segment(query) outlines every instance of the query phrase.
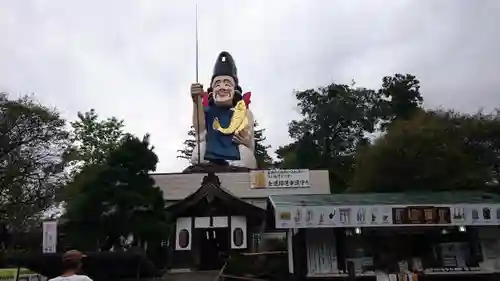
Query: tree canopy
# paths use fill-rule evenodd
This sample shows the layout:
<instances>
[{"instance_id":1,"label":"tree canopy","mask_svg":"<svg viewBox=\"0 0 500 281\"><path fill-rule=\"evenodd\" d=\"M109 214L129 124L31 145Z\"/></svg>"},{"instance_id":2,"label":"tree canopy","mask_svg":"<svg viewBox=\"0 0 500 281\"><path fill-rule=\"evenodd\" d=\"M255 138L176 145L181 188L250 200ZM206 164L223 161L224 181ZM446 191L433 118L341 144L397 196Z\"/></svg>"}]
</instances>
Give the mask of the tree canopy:
<instances>
[{"instance_id":1,"label":"tree canopy","mask_svg":"<svg viewBox=\"0 0 500 281\"><path fill-rule=\"evenodd\" d=\"M78 112L77 116L77 120L70 122L72 128L71 135L73 144L69 153L68 158L74 164L75 172L88 165L99 164L104 162L111 151L115 150L125 135L123 130L124 124L124 120L120 120L115 117L100 119L96 111L92 109L86 112Z\"/></svg>"},{"instance_id":2,"label":"tree canopy","mask_svg":"<svg viewBox=\"0 0 500 281\"><path fill-rule=\"evenodd\" d=\"M67 201L72 199L72 197L81 192L78 180L83 179L79 173L87 175L88 172L93 170L94 166L98 166L106 161L111 152L117 149L127 134L123 131L124 121L113 117L102 119L93 108L86 112L78 112L76 121L70 122L71 128L70 135L72 144L65 155L66 160L70 163L70 167L69 171L71 180L67 185L63 194L63 199Z\"/></svg>"},{"instance_id":3,"label":"tree canopy","mask_svg":"<svg viewBox=\"0 0 500 281\"><path fill-rule=\"evenodd\" d=\"M387 76L382 79L381 89L376 90L359 87L354 83L347 85L334 83L324 87L296 92L297 104L302 119L289 122L289 136L293 139L292 143L278 148L276 152L278 159L278 167L285 168L329 169L331 189L334 192L341 192L348 188L351 184L356 165L357 152L369 146L375 135L383 133L384 129L396 120L409 118L421 110L421 106L423 99L419 91L419 82L414 75L395 74L394 76Z\"/></svg>"},{"instance_id":4,"label":"tree canopy","mask_svg":"<svg viewBox=\"0 0 500 281\"><path fill-rule=\"evenodd\" d=\"M145 136L142 140L130 135L126 135L118 147L110 152L104 163L90 165L74 178L79 185L81 192L67 203L67 211L64 216L67 220L67 227L71 235L70 239L73 245L77 245L83 249L94 249L108 250L112 247L123 247L123 239L132 235L135 243L161 239L167 229L163 195L161 191L155 184L149 173L155 170L158 159L149 142L149 136Z\"/></svg>"},{"instance_id":5,"label":"tree canopy","mask_svg":"<svg viewBox=\"0 0 500 281\"><path fill-rule=\"evenodd\" d=\"M386 135L380 138L371 146L367 147L359 152L356 160L356 170L351 191L387 192L455 190L470 189L482 189L496 181L495 160L499 156L492 144L495 138L499 137L500 120L498 117L479 115L464 115L446 111L429 111L417 114L408 120L397 121L390 126Z\"/></svg>"},{"instance_id":6,"label":"tree canopy","mask_svg":"<svg viewBox=\"0 0 500 281\"><path fill-rule=\"evenodd\" d=\"M265 142L266 138L264 134L266 129L262 128L258 128L259 126L257 122L258 121L254 121L254 128L255 128L254 132L255 146L254 148L257 165L258 168L263 169L270 168L273 163L273 159L269 156L268 151L268 150L271 146L270 145L266 145Z\"/></svg>"},{"instance_id":7,"label":"tree canopy","mask_svg":"<svg viewBox=\"0 0 500 281\"><path fill-rule=\"evenodd\" d=\"M33 97L29 96L12 99L5 93L0 95L0 216L2 223L6 223L9 229L24 230L34 222L38 222L39 217L54 204L57 195L66 181L64 171L66 164L62 157L70 144L69 135L65 128L65 120L61 118L58 112L37 102Z\"/></svg>"},{"instance_id":8,"label":"tree canopy","mask_svg":"<svg viewBox=\"0 0 500 281\"><path fill-rule=\"evenodd\" d=\"M293 168L329 169L331 184L333 190L342 190L346 188L354 167L354 155L358 147L365 145L369 142L366 134L374 131L380 115L380 108L381 100L376 91L364 88L359 88L352 85L332 84L321 88L296 92L296 97L298 101L298 109L302 116L302 120L294 120L289 123L289 135L294 140L292 144L279 148L276 153L280 162L280 167Z\"/></svg>"},{"instance_id":9,"label":"tree canopy","mask_svg":"<svg viewBox=\"0 0 500 281\"><path fill-rule=\"evenodd\" d=\"M189 160L191 159L192 154L197 142L195 129L194 126L191 126L187 133L188 137L183 143L184 147L185 148L177 150L178 154L177 158L179 158Z\"/></svg>"},{"instance_id":10,"label":"tree canopy","mask_svg":"<svg viewBox=\"0 0 500 281\"><path fill-rule=\"evenodd\" d=\"M407 120L422 109L423 98L420 93L420 82L414 75L408 74L396 74L393 76L387 76L382 79L382 85L379 91L379 93L384 101L383 103L381 112L384 120L384 125L390 124L393 120Z\"/></svg>"}]
</instances>

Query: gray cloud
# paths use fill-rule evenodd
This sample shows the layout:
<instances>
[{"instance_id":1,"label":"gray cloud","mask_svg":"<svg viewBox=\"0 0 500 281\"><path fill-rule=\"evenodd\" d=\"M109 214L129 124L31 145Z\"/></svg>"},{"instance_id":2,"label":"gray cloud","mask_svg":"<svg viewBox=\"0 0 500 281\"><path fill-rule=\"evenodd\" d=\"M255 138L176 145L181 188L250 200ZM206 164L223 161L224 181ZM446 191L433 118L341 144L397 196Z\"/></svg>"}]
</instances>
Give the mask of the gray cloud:
<instances>
[{"instance_id":1,"label":"gray cloud","mask_svg":"<svg viewBox=\"0 0 500 281\"><path fill-rule=\"evenodd\" d=\"M275 147L288 142L287 123L297 116L292 90L326 85L331 82L348 83L354 78L360 86L379 87L381 77L398 72L412 72L422 81L422 91L428 107L442 106L467 111L474 111L479 108L491 109L499 104L498 90L500 83L498 76L500 40L500 1L433 0L324 1L314 0L265 1L261 0L223 1L199 1L200 41L200 80L208 84L215 58L220 51L227 50L235 56L244 90L252 90L252 108L260 124L267 129L268 143ZM190 124L189 84L195 79L194 10L195 1L71 1L0 1L0 90L16 94L35 93L39 99L60 109L68 119L74 119L76 112L95 108L103 116L115 116L125 119L129 131L138 134L150 133L160 159L159 171L180 171L187 163L175 157Z\"/></svg>"}]
</instances>

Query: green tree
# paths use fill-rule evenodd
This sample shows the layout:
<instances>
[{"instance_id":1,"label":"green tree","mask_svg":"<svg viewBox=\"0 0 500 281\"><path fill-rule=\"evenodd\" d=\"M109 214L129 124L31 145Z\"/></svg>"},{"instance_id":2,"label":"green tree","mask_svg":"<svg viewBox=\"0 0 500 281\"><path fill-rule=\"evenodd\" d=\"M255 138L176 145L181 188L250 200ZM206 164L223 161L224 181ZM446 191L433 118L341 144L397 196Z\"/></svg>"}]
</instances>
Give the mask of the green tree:
<instances>
[{"instance_id":1,"label":"green tree","mask_svg":"<svg viewBox=\"0 0 500 281\"><path fill-rule=\"evenodd\" d=\"M364 146L369 143L366 133L374 132L376 125L380 118L380 108L381 98L379 93L369 89L339 84L332 84L325 87L296 92L299 110L303 118L299 120L292 121L289 125L289 134L293 141L290 145L278 148L277 152L280 167L294 168L326 169L330 171L332 191L341 191L346 188L354 167L354 155L358 147Z\"/></svg>"},{"instance_id":2,"label":"green tree","mask_svg":"<svg viewBox=\"0 0 500 281\"><path fill-rule=\"evenodd\" d=\"M414 75L408 74L396 74L392 76L387 76L382 79L382 86L379 90L379 93L384 100L382 104L382 113L385 118L384 127L386 126L395 120L406 120L412 117L416 113L422 110L423 97L421 96L420 89L420 82Z\"/></svg>"},{"instance_id":3,"label":"green tree","mask_svg":"<svg viewBox=\"0 0 500 281\"><path fill-rule=\"evenodd\" d=\"M426 190L453 190L485 188L498 185L498 178L497 167L499 156L500 118L499 114L491 115L467 115L444 111L422 111L409 119L396 121L390 126L386 135L378 139L373 146L365 147L357 156L356 171L350 191L389 192L419 191Z\"/></svg>"},{"instance_id":4,"label":"green tree","mask_svg":"<svg viewBox=\"0 0 500 281\"><path fill-rule=\"evenodd\" d=\"M69 154L69 159L72 160L76 167L75 172L86 166L103 163L111 151L117 148L125 134L123 130L124 125L124 121L113 117L101 120L95 110L91 108L90 112L78 113L78 120L71 122L73 146Z\"/></svg>"},{"instance_id":5,"label":"green tree","mask_svg":"<svg viewBox=\"0 0 500 281\"><path fill-rule=\"evenodd\" d=\"M255 155L257 162L258 168L269 168L272 164L272 159L269 155L267 150L271 147L269 145L265 145L264 142L267 139L264 135L265 129L259 129L257 121L254 121L254 129L255 151ZM177 150L179 154L178 154L177 158L185 159L190 160L197 141L195 131L193 126L191 126L188 132L188 138L183 142L184 148Z\"/></svg>"},{"instance_id":6,"label":"green tree","mask_svg":"<svg viewBox=\"0 0 500 281\"><path fill-rule=\"evenodd\" d=\"M179 153L177 157L178 158L189 160L191 159L192 154L197 142L196 134L194 126L191 126L189 130L188 131L188 138L183 142L184 148L176 151Z\"/></svg>"},{"instance_id":7,"label":"green tree","mask_svg":"<svg viewBox=\"0 0 500 281\"><path fill-rule=\"evenodd\" d=\"M264 128L260 129L258 129L259 126L257 122L258 121L254 121L254 136L255 144L254 151L258 168L263 169L270 168L273 163L273 162L272 158L271 158L268 153L268 149L272 146L268 145L265 145L264 143L266 139L265 135L264 137L265 130Z\"/></svg>"},{"instance_id":8,"label":"green tree","mask_svg":"<svg viewBox=\"0 0 500 281\"><path fill-rule=\"evenodd\" d=\"M485 114L481 112L471 115L461 114L460 119L464 133L461 139L473 150L471 153L476 156L476 160L479 161L487 167L492 179L487 182L492 191L499 192L500 174L500 110L496 109L492 114Z\"/></svg>"},{"instance_id":9,"label":"green tree","mask_svg":"<svg viewBox=\"0 0 500 281\"><path fill-rule=\"evenodd\" d=\"M65 200L71 200L76 194L80 193L80 185L77 180L82 180L83 176L87 176L87 171L78 177L78 174L90 167L104 163L111 152L117 149L126 135L123 129L125 122L114 117L110 117L102 120L93 108L89 111L83 113L79 112L75 121L71 122L72 131L71 134L72 146L66 153L65 157L71 165L70 176L73 180L66 187L63 194Z\"/></svg>"},{"instance_id":10,"label":"green tree","mask_svg":"<svg viewBox=\"0 0 500 281\"><path fill-rule=\"evenodd\" d=\"M167 229L163 196L161 191L156 185L148 173L155 170L158 159L149 142L149 137L145 136L142 140L127 134L117 148L111 152L103 163L87 166L75 179L81 187L81 192L67 204L66 212L64 216L67 220L68 235L71 244L83 249L94 250L98 248L102 250L108 250L112 247L122 247L121 238L131 235L134 237L134 244L143 246L146 241L150 245L154 242L159 243L160 239L164 239Z\"/></svg>"},{"instance_id":11,"label":"green tree","mask_svg":"<svg viewBox=\"0 0 500 281\"><path fill-rule=\"evenodd\" d=\"M54 204L56 196L65 182L64 169L66 165L62 157L70 144L68 133L65 129L65 120L61 118L58 112L39 103L31 97L27 96L16 99L10 99L5 93L0 95L0 220L8 225L10 230L21 231L34 224L39 222L39 217Z\"/></svg>"}]
</instances>

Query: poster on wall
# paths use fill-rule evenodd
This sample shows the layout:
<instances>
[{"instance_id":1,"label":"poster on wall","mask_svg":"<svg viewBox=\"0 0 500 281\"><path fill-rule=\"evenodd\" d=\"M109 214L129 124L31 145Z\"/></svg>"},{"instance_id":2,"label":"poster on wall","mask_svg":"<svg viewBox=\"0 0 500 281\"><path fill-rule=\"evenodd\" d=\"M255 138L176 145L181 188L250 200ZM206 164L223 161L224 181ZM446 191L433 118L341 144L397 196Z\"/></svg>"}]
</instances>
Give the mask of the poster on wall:
<instances>
[{"instance_id":1,"label":"poster on wall","mask_svg":"<svg viewBox=\"0 0 500 281\"><path fill-rule=\"evenodd\" d=\"M411 206L407 207L400 207L392 208L393 216L393 224L400 225L446 225L451 224L450 207L421 206Z\"/></svg>"},{"instance_id":2,"label":"poster on wall","mask_svg":"<svg viewBox=\"0 0 500 281\"><path fill-rule=\"evenodd\" d=\"M292 211L289 209L284 209L280 208L275 210L275 219L276 227L279 228L295 228L295 224L292 221Z\"/></svg>"},{"instance_id":3,"label":"poster on wall","mask_svg":"<svg viewBox=\"0 0 500 281\"><path fill-rule=\"evenodd\" d=\"M279 207L275 209L276 228L320 228L343 227L364 227L384 226L392 224L392 219L391 208L386 206L310 206L306 207L296 206L289 206L285 207Z\"/></svg>"},{"instance_id":4,"label":"poster on wall","mask_svg":"<svg viewBox=\"0 0 500 281\"><path fill-rule=\"evenodd\" d=\"M370 208L369 209L369 225L374 226L388 225L392 224L392 211L390 207L388 206L374 206Z\"/></svg>"},{"instance_id":5,"label":"poster on wall","mask_svg":"<svg viewBox=\"0 0 500 281\"><path fill-rule=\"evenodd\" d=\"M470 220L471 214L470 215L468 206L462 205L455 205L450 208L451 222L452 224L457 225L465 225Z\"/></svg>"},{"instance_id":6,"label":"poster on wall","mask_svg":"<svg viewBox=\"0 0 500 281\"><path fill-rule=\"evenodd\" d=\"M496 204L471 204L464 207L464 217L463 222L464 221L466 225L496 225L500 224L500 205Z\"/></svg>"},{"instance_id":7,"label":"poster on wall","mask_svg":"<svg viewBox=\"0 0 500 281\"><path fill-rule=\"evenodd\" d=\"M299 188L310 188L310 171L306 169L273 169L271 170L263 170L251 171L250 173L251 181L250 179L252 189L276 189Z\"/></svg>"},{"instance_id":8,"label":"poster on wall","mask_svg":"<svg viewBox=\"0 0 500 281\"><path fill-rule=\"evenodd\" d=\"M320 207L322 208L318 208L319 212L318 219L318 227L334 227L339 225L340 224L338 208L332 207Z\"/></svg>"}]
</instances>

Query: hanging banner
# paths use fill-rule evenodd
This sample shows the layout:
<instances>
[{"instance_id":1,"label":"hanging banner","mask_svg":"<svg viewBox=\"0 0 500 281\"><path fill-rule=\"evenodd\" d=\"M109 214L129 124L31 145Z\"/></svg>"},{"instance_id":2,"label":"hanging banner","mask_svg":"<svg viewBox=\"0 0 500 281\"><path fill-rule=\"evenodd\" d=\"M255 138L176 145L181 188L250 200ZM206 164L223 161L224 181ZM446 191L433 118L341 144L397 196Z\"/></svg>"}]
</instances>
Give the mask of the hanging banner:
<instances>
[{"instance_id":1,"label":"hanging banner","mask_svg":"<svg viewBox=\"0 0 500 281\"><path fill-rule=\"evenodd\" d=\"M44 221L43 224L43 228L42 249L43 253L56 253L57 249L57 221Z\"/></svg>"},{"instance_id":2,"label":"hanging banner","mask_svg":"<svg viewBox=\"0 0 500 281\"><path fill-rule=\"evenodd\" d=\"M259 170L250 172L251 182L251 189L267 189L272 188L272 189L295 188L310 188L310 171L306 169L290 169L288 170L275 169L271 170Z\"/></svg>"},{"instance_id":3,"label":"hanging banner","mask_svg":"<svg viewBox=\"0 0 500 281\"><path fill-rule=\"evenodd\" d=\"M419 206L411 206L413 207L392 208L393 216L393 224L418 225L427 224L442 225L451 224L450 207Z\"/></svg>"},{"instance_id":4,"label":"hanging banner","mask_svg":"<svg viewBox=\"0 0 500 281\"><path fill-rule=\"evenodd\" d=\"M276 228L315 228L368 227L403 226L460 226L483 225L500 225L500 204L463 204L459 205L440 205L418 206L393 205L339 206L279 206L275 208L275 222Z\"/></svg>"}]
</instances>

